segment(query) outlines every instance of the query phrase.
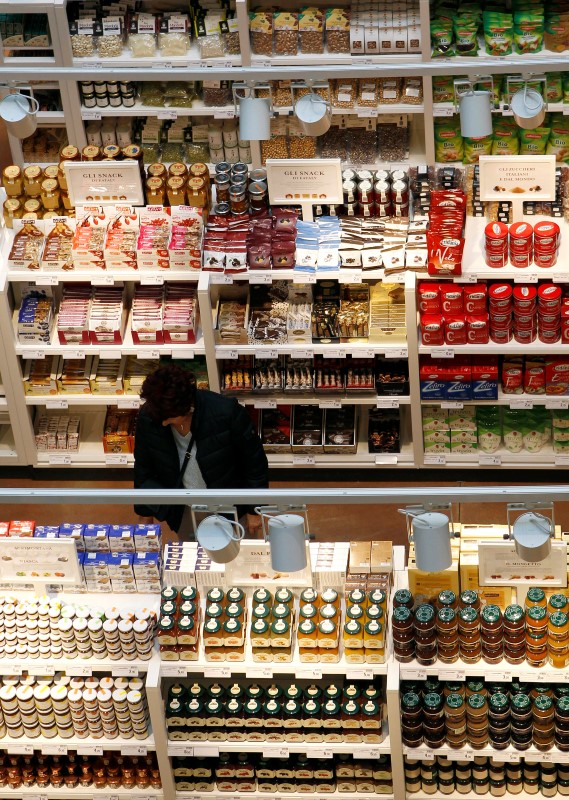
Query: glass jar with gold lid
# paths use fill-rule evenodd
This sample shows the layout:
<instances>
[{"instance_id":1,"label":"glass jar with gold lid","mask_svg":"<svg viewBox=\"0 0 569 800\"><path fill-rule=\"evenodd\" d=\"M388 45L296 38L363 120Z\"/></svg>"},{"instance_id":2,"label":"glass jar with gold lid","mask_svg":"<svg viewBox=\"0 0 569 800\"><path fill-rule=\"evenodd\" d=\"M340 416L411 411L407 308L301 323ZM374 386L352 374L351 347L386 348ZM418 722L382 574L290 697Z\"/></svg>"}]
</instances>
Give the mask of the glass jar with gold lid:
<instances>
[{"instance_id":1,"label":"glass jar with gold lid","mask_svg":"<svg viewBox=\"0 0 569 800\"><path fill-rule=\"evenodd\" d=\"M24 169L24 191L27 197L32 198L38 198L41 194L41 183L43 179L43 173L41 168L37 165L30 165Z\"/></svg>"},{"instance_id":2,"label":"glass jar with gold lid","mask_svg":"<svg viewBox=\"0 0 569 800\"><path fill-rule=\"evenodd\" d=\"M205 182L201 177L192 177L188 179L187 186L187 197L188 205L199 208L205 208L208 204L208 194Z\"/></svg>"},{"instance_id":3,"label":"glass jar with gold lid","mask_svg":"<svg viewBox=\"0 0 569 800\"><path fill-rule=\"evenodd\" d=\"M39 199L34 198L30 198L25 201L24 206L24 211L27 215L27 213L39 213L42 209L42 205Z\"/></svg>"},{"instance_id":4,"label":"glass jar with gold lid","mask_svg":"<svg viewBox=\"0 0 569 800\"><path fill-rule=\"evenodd\" d=\"M43 179L52 179L57 180L58 176L59 166L57 165L49 165L44 168L43 173Z\"/></svg>"},{"instance_id":5,"label":"glass jar with gold lid","mask_svg":"<svg viewBox=\"0 0 569 800\"><path fill-rule=\"evenodd\" d=\"M101 159L101 149L96 145L88 145L83 148L81 155L83 161L97 161Z\"/></svg>"},{"instance_id":6,"label":"glass jar with gold lid","mask_svg":"<svg viewBox=\"0 0 569 800\"><path fill-rule=\"evenodd\" d=\"M181 162L175 162L169 165L168 173L169 177L179 177L186 178L188 174L188 170L185 164Z\"/></svg>"},{"instance_id":7,"label":"glass jar with gold lid","mask_svg":"<svg viewBox=\"0 0 569 800\"><path fill-rule=\"evenodd\" d=\"M41 185L41 198L44 209L49 210L57 210L60 206L61 196L57 180L53 179L45 179Z\"/></svg>"},{"instance_id":8,"label":"glass jar with gold lid","mask_svg":"<svg viewBox=\"0 0 569 800\"><path fill-rule=\"evenodd\" d=\"M78 147L69 144L62 147L59 152L59 157L60 161L81 161L81 153Z\"/></svg>"},{"instance_id":9,"label":"glass jar with gold lid","mask_svg":"<svg viewBox=\"0 0 569 800\"><path fill-rule=\"evenodd\" d=\"M148 205L164 205L166 198L166 187L163 179L159 177L149 177L146 182L146 201Z\"/></svg>"},{"instance_id":10,"label":"glass jar with gold lid","mask_svg":"<svg viewBox=\"0 0 569 800\"><path fill-rule=\"evenodd\" d=\"M185 183L184 178L178 177L169 177L167 183L167 195L169 206L185 205Z\"/></svg>"},{"instance_id":11,"label":"glass jar with gold lid","mask_svg":"<svg viewBox=\"0 0 569 800\"><path fill-rule=\"evenodd\" d=\"M20 197L23 193L23 176L21 168L16 165L11 165L4 168L2 175L2 183L8 197Z\"/></svg>"},{"instance_id":12,"label":"glass jar with gold lid","mask_svg":"<svg viewBox=\"0 0 569 800\"><path fill-rule=\"evenodd\" d=\"M24 212L20 200L16 198L7 198L3 205L3 215L5 224L7 228L13 228L13 220L22 218Z\"/></svg>"}]
</instances>

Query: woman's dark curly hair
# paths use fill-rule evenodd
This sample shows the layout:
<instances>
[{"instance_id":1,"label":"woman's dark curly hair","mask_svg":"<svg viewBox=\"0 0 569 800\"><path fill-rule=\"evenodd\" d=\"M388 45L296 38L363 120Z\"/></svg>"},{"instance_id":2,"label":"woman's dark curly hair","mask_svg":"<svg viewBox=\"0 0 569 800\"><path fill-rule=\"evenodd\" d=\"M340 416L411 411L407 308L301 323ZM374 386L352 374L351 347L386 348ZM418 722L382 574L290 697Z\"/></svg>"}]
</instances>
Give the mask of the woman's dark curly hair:
<instances>
[{"instance_id":1,"label":"woman's dark curly hair","mask_svg":"<svg viewBox=\"0 0 569 800\"><path fill-rule=\"evenodd\" d=\"M173 417L184 416L194 407L196 390L195 378L192 373L176 365L169 365L159 368L148 376L143 383L140 396L145 402L145 407L152 418L159 422Z\"/></svg>"}]
</instances>

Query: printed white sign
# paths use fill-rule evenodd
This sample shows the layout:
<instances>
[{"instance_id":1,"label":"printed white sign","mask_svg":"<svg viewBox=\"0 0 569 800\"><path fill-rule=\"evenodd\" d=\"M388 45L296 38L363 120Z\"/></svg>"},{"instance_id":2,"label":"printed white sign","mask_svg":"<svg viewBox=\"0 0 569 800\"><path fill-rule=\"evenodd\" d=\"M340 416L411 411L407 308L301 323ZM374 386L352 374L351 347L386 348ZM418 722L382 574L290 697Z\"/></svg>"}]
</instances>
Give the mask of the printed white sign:
<instances>
[{"instance_id":1,"label":"printed white sign","mask_svg":"<svg viewBox=\"0 0 569 800\"><path fill-rule=\"evenodd\" d=\"M134 205L144 205L144 196L139 165L135 160L126 160L119 162L63 162L71 203L75 206L84 204L95 203L103 206L122 202Z\"/></svg>"},{"instance_id":2,"label":"printed white sign","mask_svg":"<svg viewBox=\"0 0 569 800\"><path fill-rule=\"evenodd\" d=\"M0 582L8 581L19 584L34 582L47 582L65 585L79 585L82 581L75 544L73 540L46 540L30 538L1 538L0 543Z\"/></svg>"},{"instance_id":3,"label":"printed white sign","mask_svg":"<svg viewBox=\"0 0 569 800\"><path fill-rule=\"evenodd\" d=\"M555 156L532 156L481 156L479 160L480 168L480 197L482 201L522 201L555 200ZM531 135L532 131L526 131L527 136Z\"/></svg>"},{"instance_id":4,"label":"printed white sign","mask_svg":"<svg viewBox=\"0 0 569 800\"><path fill-rule=\"evenodd\" d=\"M341 163L340 159L268 159L266 165L270 204L333 203L341 203L343 199L342 186Z\"/></svg>"},{"instance_id":5,"label":"printed white sign","mask_svg":"<svg viewBox=\"0 0 569 800\"><path fill-rule=\"evenodd\" d=\"M552 541L550 554L541 562L526 562L516 554L514 541L480 541L478 545L479 567L479 586L523 584L536 585L547 587L567 587L567 572L566 562L567 546L565 542Z\"/></svg>"}]
</instances>

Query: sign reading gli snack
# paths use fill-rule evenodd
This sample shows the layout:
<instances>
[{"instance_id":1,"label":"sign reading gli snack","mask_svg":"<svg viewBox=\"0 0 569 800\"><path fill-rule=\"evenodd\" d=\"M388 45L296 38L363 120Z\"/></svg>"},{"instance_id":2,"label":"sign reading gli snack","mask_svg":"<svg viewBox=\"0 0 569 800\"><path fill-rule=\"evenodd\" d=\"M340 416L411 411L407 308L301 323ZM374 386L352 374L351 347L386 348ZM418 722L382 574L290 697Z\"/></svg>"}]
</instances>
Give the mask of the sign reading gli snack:
<instances>
[{"instance_id":1,"label":"sign reading gli snack","mask_svg":"<svg viewBox=\"0 0 569 800\"><path fill-rule=\"evenodd\" d=\"M71 539L53 540L29 538L6 538L0 540L0 582L23 583L38 582L53 583L65 585L79 585L82 581L75 544Z\"/></svg>"},{"instance_id":2,"label":"sign reading gli snack","mask_svg":"<svg viewBox=\"0 0 569 800\"><path fill-rule=\"evenodd\" d=\"M139 164L134 160L126 160L119 162L63 162L67 181L70 200L73 206L95 203L102 206L118 203L127 203L131 205L144 205L144 199Z\"/></svg>"},{"instance_id":3,"label":"sign reading gli snack","mask_svg":"<svg viewBox=\"0 0 569 800\"><path fill-rule=\"evenodd\" d=\"M481 156L479 160L480 166L480 200L485 201L510 201L555 200L555 156L533 156ZM527 131L527 135L531 135L532 131Z\"/></svg>"},{"instance_id":4,"label":"sign reading gli snack","mask_svg":"<svg viewBox=\"0 0 569 800\"><path fill-rule=\"evenodd\" d=\"M300 204L339 203L343 202L341 167L341 159L268 159L266 165L270 204Z\"/></svg>"}]
</instances>

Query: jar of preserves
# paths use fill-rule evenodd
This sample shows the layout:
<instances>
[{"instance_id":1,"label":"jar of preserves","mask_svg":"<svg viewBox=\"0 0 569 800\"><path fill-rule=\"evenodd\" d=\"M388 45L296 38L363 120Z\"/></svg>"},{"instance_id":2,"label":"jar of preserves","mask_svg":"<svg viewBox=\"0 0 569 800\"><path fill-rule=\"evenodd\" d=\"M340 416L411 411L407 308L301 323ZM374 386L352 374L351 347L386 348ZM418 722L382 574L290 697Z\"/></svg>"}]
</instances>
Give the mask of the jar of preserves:
<instances>
[{"instance_id":1,"label":"jar of preserves","mask_svg":"<svg viewBox=\"0 0 569 800\"><path fill-rule=\"evenodd\" d=\"M350 619L344 624L343 635L344 647L350 649L360 649L364 647L363 628L361 623L355 619Z\"/></svg>"},{"instance_id":2,"label":"jar of preserves","mask_svg":"<svg viewBox=\"0 0 569 800\"><path fill-rule=\"evenodd\" d=\"M231 211L234 215L246 213L248 208L247 196L245 189L240 189L232 188L230 191L230 201Z\"/></svg>"},{"instance_id":3,"label":"jar of preserves","mask_svg":"<svg viewBox=\"0 0 569 800\"><path fill-rule=\"evenodd\" d=\"M266 588L260 588L255 590L253 594L253 604L269 604L272 600L272 595Z\"/></svg>"},{"instance_id":4,"label":"jar of preserves","mask_svg":"<svg viewBox=\"0 0 569 800\"><path fill-rule=\"evenodd\" d=\"M455 611L458 607L458 600L455 593L450 590L444 590L439 593L437 600L437 608L451 608Z\"/></svg>"},{"instance_id":5,"label":"jar of preserves","mask_svg":"<svg viewBox=\"0 0 569 800\"><path fill-rule=\"evenodd\" d=\"M459 608L472 607L479 611L480 605L480 600L478 595L476 591L470 590L465 590L461 592L459 600Z\"/></svg>"},{"instance_id":6,"label":"jar of preserves","mask_svg":"<svg viewBox=\"0 0 569 800\"><path fill-rule=\"evenodd\" d=\"M569 640L569 616L565 613L561 611L555 611L549 615L547 626L547 632L549 639L561 642Z\"/></svg>"},{"instance_id":7,"label":"jar of preserves","mask_svg":"<svg viewBox=\"0 0 569 800\"><path fill-rule=\"evenodd\" d=\"M305 619L300 622L297 632L298 646L305 648L312 648L316 647L317 635L317 631L316 624L310 619Z\"/></svg>"},{"instance_id":8,"label":"jar of preserves","mask_svg":"<svg viewBox=\"0 0 569 800\"><path fill-rule=\"evenodd\" d=\"M525 606L527 610L532 607L536 606L546 608L547 603L544 591L538 587L531 587L528 591L526 595Z\"/></svg>"},{"instance_id":9,"label":"jar of preserves","mask_svg":"<svg viewBox=\"0 0 569 800\"><path fill-rule=\"evenodd\" d=\"M478 611L473 607L465 607L458 612L458 624L459 634L461 635L465 632L472 632L479 631L480 627L480 619Z\"/></svg>"},{"instance_id":10,"label":"jar of preserves","mask_svg":"<svg viewBox=\"0 0 569 800\"><path fill-rule=\"evenodd\" d=\"M435 614L433 606L427 604L423 604L418 606L415 612L414 625L415 629L417 632L421 631L428 632L434 629L435 625Z\"/></svg>"},{"instance_id":11,"label":"jar of preserves","mask_svg":"<svg viewBox=\"0 0 569 800\"><path fill-rule=\"evenodd\" d=\"M169 177L166 184L166 195L170 206L174 206L185 205L186 201L186 190L184 177Z\"/></svg>"},{"instance_id":12,"label":"jar of preserves","mask_svg":"<svg viewBox=\"0 0 569 800\"><path fill-rule=\"evenodd\" d=\"M548 621L547 620L547 612L545 606L530 606L526 611L526 628L531 634L536 635L545 630L547 630Z\"/></svg>"},{"instance_id":13,"label":"jar of preserves","mask_svg":"<svg viewBox=\"0 0 569 800\"><path fill-rule=\"evenodd\" d=\"M23 195L24 191L23 176L21 168L15 165L11 165L4 168L2 175L3 176L2 183L8 197L19 197Z\"/></svg>"},{"instance_id":14,"label":"jar of preserves","mask_svg":"<svg viewBox=\"0 0 569 800\"><path fill-rule=\"evenodd\" d=\"M81 153L78 147L69 144L62 147L59 152L59 161L72 161L77 162L81 160Z\"/></svg>"},{"instance_id":15,"label":"jar of preserves","mask_svg":"<svg viewBox=\"0 0 569 800\"><path fill-rule=\"evenodd\" d=\"M501 633L503 630L503 622L501 610L498 606L490 604L483 608L480 615L481 629L482 633L495 634Z\"/></svg>"},{"instance_id":16,"label":"jar of preserves","mask_svg":"<svg viewBox=\"0 0 569 800\"><path fill-rule=\"evenodd\" d=\"M567 613L569 606L569 602L568 598L564 595L560 593L556 593L551 595L548 601L547 609L550 614L556 611L561 611Z\"/></svg>"},{"instance_id":17,"label":"jar of preserves","mask_svg":"<svg viewBox=\"0 0 569 800\"><path fill-rule=\"evenodd\" d=\"M414 604L413 597L411 593L408 589L400 589L395 592L393 600L393 608L405 607L412 610Z\"/></svg>"},{"instance_id":18,"label":"jar of preserves","mask_svg":"<svg viewBox=\"0 0 569 800\"><path fill-rule=\"evenodd\" d=\"M266 184L258 182L249 183L248 191L249 199L249 204L253 212L264 210L267 206L267 194L268 190Z\"/></svg>"},{"instance_id":19,"label":"jar of preserves","mask_svg":"<svg viewBox=\"0 0 569 800\"><path fill-rule=\"evenodd\" d=\"M102 156L101 150L98 146L94 145L88 145L82 149L81 154L81 160L90 162L97 161L101 160Z\"/></svg>"},{"instance_id":20,"label":"jar of preserves","mask_svg":"<svg viewBox=\"0 0 569 800\"><path fill-rule=\"evenodd\" d=\"M175 162L169 165L168 173L169 177L181 177L185 179L188 173L188 170L185 164L180 162Z\"/></svg>"}]
</instances>

